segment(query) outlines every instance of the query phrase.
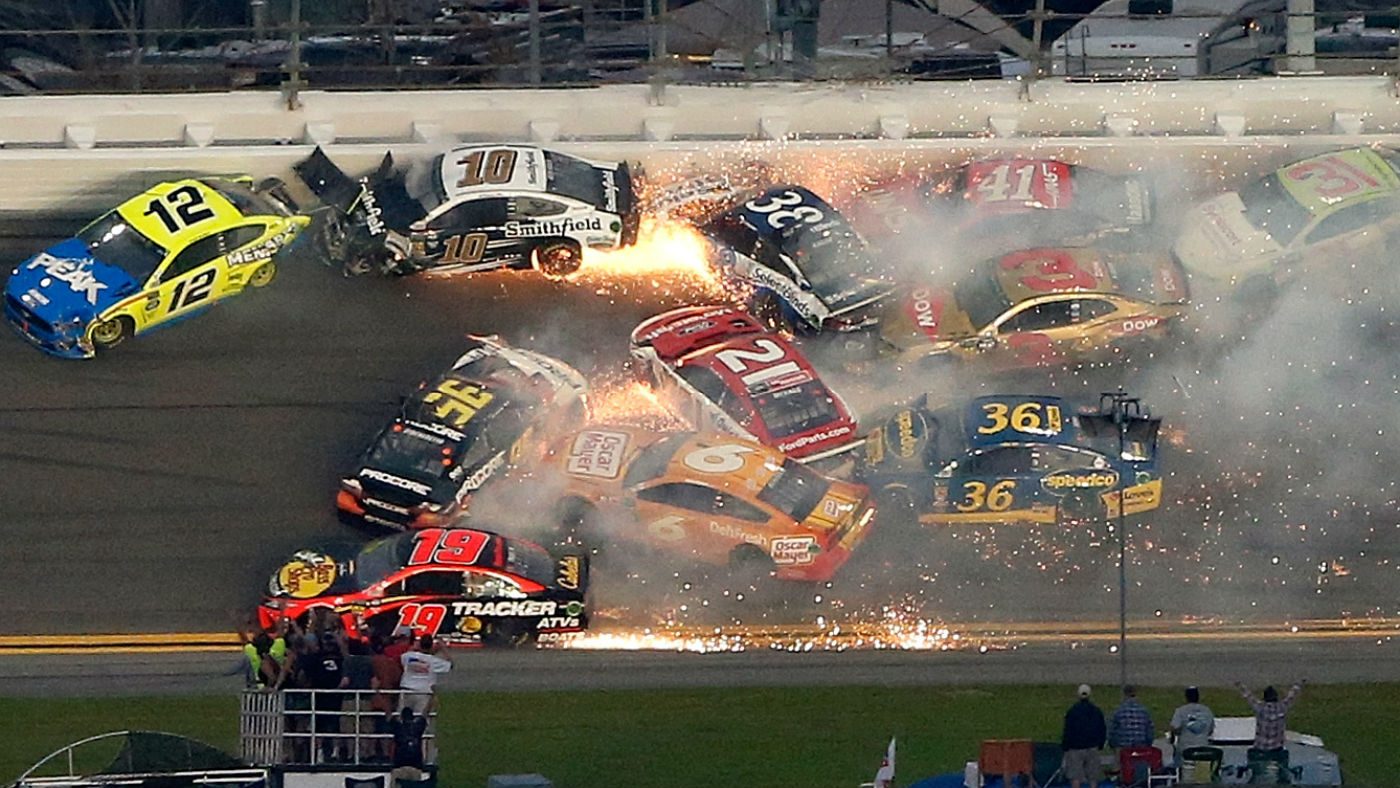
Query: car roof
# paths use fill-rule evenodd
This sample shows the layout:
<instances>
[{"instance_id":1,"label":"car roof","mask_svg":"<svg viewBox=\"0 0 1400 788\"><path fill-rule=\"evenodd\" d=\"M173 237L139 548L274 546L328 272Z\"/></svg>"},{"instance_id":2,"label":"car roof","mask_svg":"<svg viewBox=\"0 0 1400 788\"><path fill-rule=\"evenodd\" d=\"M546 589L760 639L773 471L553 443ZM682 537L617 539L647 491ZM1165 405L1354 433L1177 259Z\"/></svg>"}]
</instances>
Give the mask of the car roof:
<instances>
[{"instance_id":1,"label":"car roof","mask_svg":"<svg viewBox=\"0 0 1400 788\"><path fill-rule=\"evenodd\" d=\"M1274 172L1284 190L1314 216L1322 216L1348 206L1400 193L1400 177L1379 151L1371 148L1353 148L1318 155L1284 166ZM1353 191L1329 193L1329 184L1339 178L1358 187Z\"/></svg>"},{"instance_id":2,"label":"car roof","mask_svg":"<svg viewBox=\"0 0 1400 788\"><path fill-rule=\"evenodd\" d=\"M172 253L177 252L193 241L205 236L215 229L222 229L239 222L245 217L230 201L209 185L197 179L185 179L180 181L163 182L122 203L116 210L130 226L161 247ZM180 218L181 205L190 211L211 211L215 221L199 221L192 224L181 221L179 229L172 233L159 213ZM196 205L196 201L174 193L183 189L193 189L203 204ZM160 207L153 206L157 201Z\"/></svg>"},{"instance_id":3,"label":"car roof","mask_svg":"<svg viewBox=\"0 0 1400 788\"><path fill-rule=\"evenodd\" d=\"M979 449L1010 443L1038 443L1062 445L1079 445L1079 437L1073 410L1067 407L1062 397L1041 395L1004 394L983 396L972 399L964 408L961 422L963 439L968 447ZM999 412L1005 418L992 418Z\"/></svg>"},{"instance_id":4,"label":"car roof","mask_svg":"<svg viewBox=\"0 0 1400 788\"><path fill-rule=\"evenodd\" d=\"M548 185L545 151L536 146L494 144L457 147L442 154L435 160L445 195L445 204L463 200L523 193L546 193ZM470 185L462 182L463 161L476 154L484 157L480 167L488 167L487 160L494 154L501 156L514 156L509 179L500 183L485 182Z\"/></svg>"},{"instance_id":5,"label":"car roof","mask_svg":"<svg viewBox=\"0 0 1400 788\"><path fill-rule=\"evenodd\" d=\"M778 451L754 442L728 435L710 433L693 435L684 440L672 456L665 472L658 480L666 482L692 482L728 492L746 500L753 500L781 468L785 457Z\"/></svg>"},{"instance_id":6,"label":"car roof","mask_svg":"<svg viewBox=\"0 0 1400 788\"><path fill-rule=\"evenodd\" d=\"M699 365L715 373L728 388L746 398L760 393L783 390L819 379L815 369L796 346L783 335L768 333L755 333L732 337L722 342L704 347L687 355L679 361L682 366ZM756 344L761 340L772 343L783 349L782 363L769 366L765 371L777 371L792 361L796 368L767 377L760 375L757 379L745 372L735 372L720 355L727 352L752 355L766 352Z\"/></svg>"},{"instance_id":7,"label":"car roof","mask_svg":"<svg viewBox=\"0 0 1400 788\"><path fill-rule=\"evenodd\" d=\"M1073 292L1088 292L1121 294L1121 289L1113 279L1104 255L1092 247L1062 247L1058 248L1041 248L1012 252L987 263L1006 297L1013 305L1037 296ZM1083 277L1086 273L1092 279L1092 283Z\"/></svg>"}]
</instances>

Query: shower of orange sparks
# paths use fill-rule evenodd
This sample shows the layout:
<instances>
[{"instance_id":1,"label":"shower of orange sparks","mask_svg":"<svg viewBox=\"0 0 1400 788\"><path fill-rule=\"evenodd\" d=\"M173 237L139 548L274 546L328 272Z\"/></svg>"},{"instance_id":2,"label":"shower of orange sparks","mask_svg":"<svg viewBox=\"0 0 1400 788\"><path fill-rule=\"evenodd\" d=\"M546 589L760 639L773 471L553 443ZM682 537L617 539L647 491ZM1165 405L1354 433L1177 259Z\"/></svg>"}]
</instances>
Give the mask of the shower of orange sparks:
<instances>
[{"instance_id":1,"label":"shower of orange sparks","mask_svg":"<svg viewBox=\"0 0 1400 788\"><path fill-rule=\"evenodd\" d=\"M593 421L597 423L630 425L658 431L689 430L690 425L667 409L650 385L640 381L628 381L619 383L596 385L590 395L590 408Z\"/></svg>"},{"instance_id":2,"label":"shower of orange sparks","mask_svg":"<svg viewBox=\"0 0 1400 788\"><path fill-rule=\"evenodd\" d=\"M688 295L721 299L727 294L723 281L710 263L708 243L702 234L688 223L650 218L643 218L635 245L612 251L585 250L583 265L570 279L586 285L615 283L619 280L639 280L658 290L667 291L683 288Z\"/></svg>"}]
</instances>

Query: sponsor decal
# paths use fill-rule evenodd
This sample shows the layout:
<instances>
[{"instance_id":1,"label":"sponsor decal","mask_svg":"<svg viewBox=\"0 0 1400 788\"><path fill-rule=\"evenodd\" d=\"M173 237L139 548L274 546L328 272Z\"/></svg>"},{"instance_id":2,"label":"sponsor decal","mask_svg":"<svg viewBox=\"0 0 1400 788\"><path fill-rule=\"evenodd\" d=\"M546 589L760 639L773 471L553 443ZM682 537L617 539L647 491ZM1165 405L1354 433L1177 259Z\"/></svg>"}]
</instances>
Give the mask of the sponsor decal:
<instances>
[{"instance_id":1,"label":"sponsor decal","mask_svg":"<svg viewBox=\"0 0 1400 788\"><path fill-rule=\"evenodd\" d=\"M784 565L799 565L812 563L816 554L821 552L814 536L807 535L801 536L788 536L775 538L772 542L770 554L775 564Z\"/></svg>"},{"instance_id":2,"label":"sponsor decal","mask_svg":"<svg viewBox=\"0 0 1400 788\"><path fill-rule=\"evenodd\" d=\"M288 228L258 245L231 253L227 256L228 264L233 265L243 264L271 259L288 243L294 238L297 233L294 229Z\"/></svg>"},{"instance_id":3,"label":"sponsor decal","mask_svg":"<svg viewBox=\"0 0 1400 788\"><path fill-rule=\"evenodd\" d=\"M364 468L359 472L359 476L411 491L423 496L427 496L432 492L432 488L428 485L406 479L371 468Z\"/></svg>"},{"instance_id":4,"label":"sponsor decal","mask_svg":"<svg viewBox=\"0 0 1400 788\"><path fill-rule=\"evenodd\" d=\"M718 307L673 322L669 322L638 336L638 342L649 342L668 332L683 336L715 326L713 318L717 315L731 311L731 307Z\"/></svg>"},{"instance_id":5,"label":"sponsor decal","mask_svg":"<svg viewBox=\"0 0 1400 788\"><path fill-rule=\"evenodd\" d=\"M363 504L406 516L410 515L410 509L375 499L366 497L362 501Z\"/></svg>"},{"instance_id":6,"label":"sponsor decal","mask_svg":"<svg viewBox=\"0 0 1400 788\"><path fill-rule=\"evenodd\" d=\"M1163 268L1158 270L1158 286L1162 293L1167 294L1177 294L1182 289L1174 270Z\"/></svg>"},{"instance_id":7,"label":"sponsor decal","mask_svg":"<svg viewBox=\"0 0 1400 788\"><path fill-rule=\"evenodd\" d=\"M1049 474L1041 479L1041 483L1044 488L1051 491L1055 491L1075 489L1092 489L1113 487L1118 483L1119 477L1116 471L1108 471L1081 473L1073 471L1059 471Z\"/></svg>"},{"instance_id":8,"label":"sponsor decal","mask_svg":"<svg viewBox=\"0 0 1400 788\"><path fill-rule=\"evenodd\" d=\"M613 213L617 213L619 190L616 184L614 171L606 169L602 171L602 186L605 200L604 209Z\"/></svg>"},{"instance_id":9,"label":"sponsor decal","mask_svg":"<svg viewBox=\"0 0 1400 788\"><path fill-rule=\"evenodd\" d=\"M848 425L843 425L831 429L800 437L789 442L779 443L778 449L783 452L788 452L852 433L852 427Z\"/></svg>"},{"instance_id":10,"label":"sponsor decal","mask_svg":"<svg viewBox=\"0 0 1400 788\"><path fill-rule=\"evenodd\" d=\"M576 475L615 479L620 473L623 456L628 440L626 433L598 430L590 430L579 434L575 439L566 463L566 471Z\"/></svg>"},{"instance_id":11,"label":"sponsor decal","mask_svg":"<svg viewBox=\"0 0 1400 788\"><path fill-rule=\"evenodd\" d=\"M569 628L576 629L582 627L578 618L570 616L547 616L541 618L537 625L537 629L564 629Z\"/></svg>"},{"instance_id":12,"label":"sponsor decal","mask_svg":"<svg viewBox=\"0 0 1400 788\"><path fill-rule=\"evenodd\" d=\"M505 464L506 458L506 452L499 452L481 466L466 479L461 488L462 491L470 491L477 490Z\"/></svg>"},{"instance_id":13,"label":"sponsor decal","mask_svg":"<svg viewBox=\"0 0 1400 788\"><path fill-rule=\"evenodd\" d=\"M452 603L453 613L457 616L496 616L501 617L518 616L522 617L545 616L552 616L556 614L558 606L556 602L548 600L502 600L493 602L463 601Z\"/></svg>"},{"instance_id":14,"label":"sponsor decal","mask_svg":"<svg viewBox=\"0 0 1400 788\"><path fill-rule=\"evenodd\" d=\"M96 305L99 291L107 289L107 285L97 280L91 269L90 260L78 261L59 259L47 254L40 254L25 267L30 270L42 268L46 274L54 279L67 283L71 290L76 293L82 293L90 304Z\"/></svg>"},{"instance_id":15,"label":"sponsor decal","mask_svg":"<svg viewBox=\"0 0 1400 788\"><path fill-rule=\"evenodd\" d=\"M913 459L918 447L919 435L915 432L913 411L905 409L899 412L893 419L895 452L900 459ZM919 433L924 433L924 428L921 422Z\"/></svg>"},{"instance_id":16,"label":"sponsor decal","mask_svg":"<svg viewBox=\"0 0 1400 788\"><path fill-rule=\"evenodd\" d=\"M937 338L939 326L945 305L945 298L940 294L936 296L929 288L921 288L913 291L906 303L906 311L909 317L924 334L931 338Z\"/></svg>"},{"instance_id":17,"label":"sponsor decal","mask_svg":"<svg viewBox=\"0 0 1400 788\"><path fill-rule=\"evenodd\" d=\"M564 236L574 233L581 233L591 231L600 231L604 228L601 221L597 216L592 217L570 218L555 220L545 220L527 223L521 222L507 222L504 228L505 238L531 238Z\"/></svg>"},{"instance_id":18,"label":"sponsor decal","mask_svg":"<svg viewBox=\"0 0 1400 788\"><path fill-rule=\"evenodd\" d=\"M461 619L458 623L458 629L462 634L473 635L479 633L482 628L482 624L481 620L473 616L468 616Z\"/></svg>"},{"instance_id":19,"label":"sponsor decal","mask_svg":"<svg viewBox=\"0 0 1400 788\"><path fill-rule=\"evenodd\" d=\"M580 558L576 556L566 556L561 558L558 565L557 584L562 588L570 590L578 590L581 580L581 573Z\"/></svg>"},{"instance_id":20,"label":"sponsor decal","mask_svg":"<svg viewBox=\"0 0 1400 788\"><path fill-rule=\"evenodd\" d=\"M711 521L709 525L710 533L726 538L767 548L768 539L761 535L748 532L741 528L731 524Z\"/></svg>"},{"instance_id":21,"label":"sponsor decal","mask_svg":"<svg viewBox=\"0 0 1400 788\"><path fill-rule=\"evenodd\" d=\"M20 299L25 303L31 305L37 304L46 306L50 304L50 299L37 289L29 289Z\"/></svg>"},{"instance_id":22,"label":"sponsor decal","mask_svg":"<svg viewBox=\"0 0 1400 788\"><path fill-rule=\"evenodd\" d=\"M1060 173L1061 165L1049 162L1041 163L1041 173L1043 181L1044 198L1046 207L1056 209L1060 207Z\"/></svg>"},{"instance_id":23,"label":"sponsor decal","mask_svg":"<svg viewBox=\"0 0 1400 788\"><path fill-rule=\"evenodd\" d=\"M362 516L365 521L369 523L381 525L398 529L402 529L404 527L403 523L394 521L371 514L367 513Z\"/></svg>"},{"instance_id":24,"label":"sponsor decal","mask_svg":"<svg viewBox=\"0 0 1400 788\"><path fill-rule=\"evenodd\" d=\"M1160 317L1143 317L1141 318L1133 318L1122 321L1121 326L1121 330L1125 333L1138 333L1152 329L1163 323Z\"/></svg>"},{"instance_id":25,"label":"sponsor decal","mask_svg":"<svg viewBox=\"0 0 1400 788\"><path fill-rule=\"evenodd\" d=\"M1126 184L1125 220L1129 223L1138 224L1144 223L1146 219L1146 209L1142 192L1135 181L1130 180Z\"/></svg>"},{"instance_id":26,"label":"sponsor decal","mask_svg":"<svg viewBox=\"0 0 1400 788\"><path fill-rule=\"evenodd\" d=\"M827 517L832 518L839 516L841 507L838 501L829 497L823 504L823 512Z\"/></svg>"},{"instance_id":27,"label":"sponsor decal","mask_svg":"<svg viewBox=\"0 0 1400 788\"><path fill-rule=\"evenodd\" d=\"M382 218L383 210L377 203L377 199L369 184L369 178L360 178L361 195L360 201L365 213L367 229L372 236L384 235L388 228Z\"/></svg>"},{"instance_id":28,"label":"sponsor decal","mask_svg":"<svg viewBox=\"0 0 1400 788\"><path fill-rule=\"evenodd\" d=\"M537 152L532 151L525 152L525 166L527 182L533 185L539 183L539 165Z\"/></svg>"},{"instance_id":29,"label":"sponsor decal","mask_svg":"<svg viewBox=\"0 0 1400 788\"><path fill-rule=\"evenodd\" d=\"M336 563L329 557L309 551L302 551L294 555L293 559L279 569L277 577L279 587L289 596L300 599L312 598L324 593L329 589L336 579L338 572Z\"/></svg>"},{"instance_id":30,"label":"sponsor decal","mask_svg":"<svg viewBox=\"0 0 1400 788\"><path fill-rule=\"evenodd\" d=\"M933 501L934 505L942 507L947 505L948 501L948 486L946 482L935 482L933 489Z\"/></svg>"},{"instance_id":31,"label":"sponsor decal","mask_svg":"<svg viewBox=\"0 0 1400 788\"><path fill-rule=\"evenodd\" d=\"M1239 246L1242 242L1238 235L1234 233L1225 217L1221 214L1219 205L1214 202L1208 202L1202 206L1201 211L1203 215L1207 220L1210 227L1231 246Z\"/></svg>"},{"instance_id":32,"label":"sponsor decal","mask_svg":"<svg viewBox=\"0 0 1400 788\"><path fill-rule=\"evenodd\" d=\"M677 328L674 332L679 336L688 336L712 328L717 324L710 320L703 320L693 324Z\"/></svg>"},{"instance_id":33,"label":"sponsor decal","mask_svg":"<svg viewBox=\"0 0 1400 788\"><path fill-rule=\"evenodd\" d=\"M825 310L819 315L811 302L817 299L813 296L804 292L796 283L761 264L755 263L739 272L752 282L773 291L793 308L801 313L804 319L813 324L819 324L825 317Z\"/></svg>"}]
</instances>

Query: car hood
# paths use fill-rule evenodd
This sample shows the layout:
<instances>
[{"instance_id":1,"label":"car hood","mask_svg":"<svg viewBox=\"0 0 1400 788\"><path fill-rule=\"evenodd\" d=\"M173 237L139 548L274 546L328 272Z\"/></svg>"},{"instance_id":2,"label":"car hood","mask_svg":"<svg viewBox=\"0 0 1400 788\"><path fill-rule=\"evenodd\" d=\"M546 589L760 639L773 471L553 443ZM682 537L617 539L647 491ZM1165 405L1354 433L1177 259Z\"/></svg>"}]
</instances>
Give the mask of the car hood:
<instances>
[{"instance_id":1,"label":"car hood","mask_svg":"<svg viewBox=\"0 0 1400 788\"><path fill-rule=\"evenodd\" d=\"M1173 248L1174 254L1189 273L1219 280L1240 279L1266 267L1270 258L1281 251L1282 247L1267 233L1253 226L1244 215L1245 207L1238 193L1231 192L1208 200L1191 212Z\"/></svg>"},{"instance_id":2,"label":"car hood","mask_svg":"<svg viewBox=\"0 0 1400 788\"><path fill-rule=\"evenodd\" d=\"M358 551L356 545L344 544L299 550L286 560L270 577L267 590L268 596L297 599L307 599L331 593L345 592L353 589L354 579L354 559Z\"/></svg>"},{"instance_id":3,"label":"car hood","mask_svg":"<svg viewBox=\"0 0 1400 788\"><path fill-rule=\"evenodd\" d=\"M937 344L969 336L975 333L969 317L958 305L950 290L936 287L914 287L903 289L891 298L880 322L881 338L900 351Z\"/></svg>"},{"instance_id":4,"label":"car hood","mask_svg":"<svg viewBox=\"0 0 1400 788\"><path fill-rule=\"evenodd\" d=\"M18 300L33 314L54 325L75 319L88 320L137 290L138 284L122 269L95 259L89 254L86 244L79 239L72 238L50 247L19 265L6 283L6 294Z\"/></svg>"}]
</instances>

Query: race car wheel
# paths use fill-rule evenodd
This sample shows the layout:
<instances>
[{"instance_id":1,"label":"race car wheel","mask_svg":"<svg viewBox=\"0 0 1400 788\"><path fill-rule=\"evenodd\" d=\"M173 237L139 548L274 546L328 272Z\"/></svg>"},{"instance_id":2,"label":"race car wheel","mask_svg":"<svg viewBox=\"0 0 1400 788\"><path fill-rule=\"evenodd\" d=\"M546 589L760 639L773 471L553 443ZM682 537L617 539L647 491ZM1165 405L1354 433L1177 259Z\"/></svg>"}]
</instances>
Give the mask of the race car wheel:
<instances>
[{"instance_id":1,"label":"race car wheel","mask_svg":"<svg viewBox=\"0 0 1400 788\"><path fill-rule=\"evenodd\" d=\"M275 279L277 272L276 264L271 260L267 260L257 267L249 277L248 283L253 287L258 288L265 287Z\"/></svg>"},{"instance_id":2,"label":"race car wheel","mask_svg":"<svg viewBox=\"0 0 1400 788\"><path fill-rule=\"evenodd\" d=\"M501 648L516 648L528 644L532 638L532 634L523 622L510 620L489 622L482 632L481 637L483 645Z\"/></svg>"},{"instance_id":3,"label":"race car wheel","mask_svg":"<svg viewBox=\"0 0 1400 788\"><path fill-rule=\"evenodd\" d=\"M577 243L569 241L560 241L537 247L533 254L533 266L547 277L554 279L563 278L577 271L582 263L582 249Z\"/></svg>"},{"instance_id":4,"label":"race car wheel","mask_svg":"<svg viewBox=\"0 0 1400 788\"><path fill-rule=\"evenodd\" d=\"M745 579L757 579L771 574L776 569L772 559L763 549L755 545L746 543L735 547L730 554L729 562L731 570Z\"/></svg>"},{"instance_id":5,"label":"race car wheel","mask_svg":"<svg viewBox=\"0 0 1400 788\"><path fill-rule=\"evenodd\" d=\"M1056 521L1059 526L1064 527L1082 524L1097 521L1103 519L1104 513L1102 506L1098 505L1089 494L1076 492L1065 495L1059 502L1056 509Z\"/></svg>"},{"instance_id":6,"label":"race car wheel","mask_svg":"<svg viewBox=\"0 0 1400 788\"><path fill-rule=\"evenodd\" d=\"M93 343L100 348L104 349L114 347L134 332L134 325L130 318L119 316L97 324L92 330L91 335Z\"/></svg>"}]
</instances>

